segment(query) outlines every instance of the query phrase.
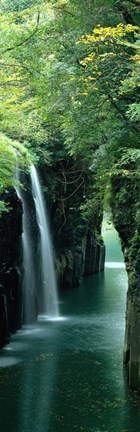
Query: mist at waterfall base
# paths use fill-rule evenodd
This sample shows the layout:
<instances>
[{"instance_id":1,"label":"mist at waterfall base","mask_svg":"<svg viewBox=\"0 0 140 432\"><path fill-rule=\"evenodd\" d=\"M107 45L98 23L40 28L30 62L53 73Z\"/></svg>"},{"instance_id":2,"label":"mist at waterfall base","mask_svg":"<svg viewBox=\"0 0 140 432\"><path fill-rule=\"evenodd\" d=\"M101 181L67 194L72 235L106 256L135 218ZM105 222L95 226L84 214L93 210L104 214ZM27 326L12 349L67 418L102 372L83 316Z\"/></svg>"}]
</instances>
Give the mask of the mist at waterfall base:
<instances>
[{"instance_id":1,"label":"mist at waterfall base","mask_svg":"<svg viewBox=\"0 0 140 432\"><path fill-rule=\"evenodd\" d=\"M123 259L118 238L114 230L109 230L104 233L107 251L107 265L104 273L85 278L80 287L60 294L60 315L67 317L67 321L40 321L33 325L27 326L12 336L12 341L10 345L2 349L0 357L0 380L1 384L0 403L0 432L125 432L140 432L140 397L128 388L126 372L123 367L123 352L127 282L126 270L122 267Z\"/></svg>"},{"instance_id":2,"label":"mist at waterfall base","mask_svg":"<svg viewBox=\"0 0 140 432\"><path fill-rule=\"evenodd\" d=\"M38 319L59 319L59 314L57 292L52 247L49 230L49 225L44 201L39 178L34 165L31 165L30 170L30 174L31 184L26 181L26 176L22 175L21 181L22 181L26 189L16 188L17 192L23 203L23 227L22 242L23 260L22 283L24 300L23 301L24 305L23 322L28 323L33 322L38 314Z\"/></svg>"}]
</instances>

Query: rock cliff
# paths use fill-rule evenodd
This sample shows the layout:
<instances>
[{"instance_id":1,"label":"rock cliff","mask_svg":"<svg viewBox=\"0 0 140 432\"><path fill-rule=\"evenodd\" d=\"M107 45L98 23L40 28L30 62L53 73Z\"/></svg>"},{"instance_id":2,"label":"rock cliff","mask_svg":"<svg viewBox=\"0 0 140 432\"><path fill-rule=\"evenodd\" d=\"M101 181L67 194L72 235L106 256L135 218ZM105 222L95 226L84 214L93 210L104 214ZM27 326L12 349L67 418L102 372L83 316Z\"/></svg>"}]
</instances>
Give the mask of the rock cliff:
<instances>
[{"instance_id":1,"label":"rock cliff","mask_svg":"<svg viewBox=\"0 0 140 432\"><path fill-rule=\"evenodd\" d=\"M117 174L112 177L112 189L113 191L111 203L113 214L113 218L115 227L118 232L121 239L125 262L128 275L128 291L127 296L126 319L125 341L124 346L124 362L127 366L128 372L128 378L130 387L140 391L140 187L139 176L137 173L137 165L133 158L129 157L129 161L126 157L127 162L124 162L122 167L123 169L120 175Z\"/></svg>"},{"instance_id":2,"label":"rock cliff","mask_svg":"<svg viewBox=\"0 0 140 432\"><path fill-rule=\"evenodd\" d=\"M10 334L20 327L21 323L21 293L19 279L19 272L21 257L21 246L22 224L22 204L13 188L11 191L3 196L3 198L9 205L9 210L1 214L0 219L0 346L2 346L10 341Z\"/></svg>"},{"instance_id":3,"label":"rock cliff","mask_svg":"<svg viewBox=\"0 0 140 432\"><path fill-rule=\"evenodd\" d=\"M99 244L92 236L88 237L84 238L81 244L82 245L78 244L68 249L64 248L64 249L56 258L56 271L58 280L58 284L60 288L65 289L71 289L75 286L79 286L82 281L84 276L90 275L104 270L105 252L105 248L104 244Z\"/></svg>"},{"instance_id":4,"label":"rock cliff","mask_svg":"<svg viewBox=\"0 0 140 432\"><path fill-rule=\"evenodd\" d=\"M57 160L51 167L42 166L40 169L40 175L43 185L46 204L49 212L49 218L51 222L51 229L56 259L56 269L59 287L63 289L71 288L80 284L84 275L89 275L104 270L105 250L103 241L101 237L102 211L102 201L98 206L98 191L94 190L92 174L87 168L83 166L82 161L76 161L69 157L66 159ZM82 207L86 208L86 213L82 212ZM90 207L88 212L88 199L89 197ZM93 199L90 201L91 195Z\"/></svg>"}]
</instances>

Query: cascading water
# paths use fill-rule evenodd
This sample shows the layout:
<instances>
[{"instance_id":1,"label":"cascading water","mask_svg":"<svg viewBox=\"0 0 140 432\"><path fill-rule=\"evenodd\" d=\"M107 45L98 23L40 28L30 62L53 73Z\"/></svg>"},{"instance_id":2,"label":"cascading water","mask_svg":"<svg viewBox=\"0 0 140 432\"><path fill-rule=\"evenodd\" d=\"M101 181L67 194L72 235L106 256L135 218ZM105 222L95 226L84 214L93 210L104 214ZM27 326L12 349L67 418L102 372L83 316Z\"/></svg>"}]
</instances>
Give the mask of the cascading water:
<instances>
[{"instance_id":1,"label":"cascading water","mask_svg":"<svg viewBox=\"0 0 140 432\"><path fill-rule=\"evenodd\" d=\"M23 260L22 279L23 305L23 321L26 323L32 322L35 318L36 314L36 295L35 270L35 265L33 251L33 247L31 235L31 227L29 210L27 202L27 192L19 186L15 187L18 196L21 200L23 205L23 216L22 225L23 229L22 238L22 252ZM21 181L19 173L17 167L16 180ZM24 184L24 180L22 177L22 181Z\"/></svg>"},{"instance_id":2,"label":"cascading water","mask_svg":"<svg viewBox=\"0 0 140 432\"><path fill-rule=\"evenodd\" d=\"M58 302L57 293L57 289L55 277L55 273L53 260L51 243L49 231L49 227L45 207L44 201L42 193L39 179L34 165L31 165L30 170L31 179L32 183L32 191L35 204L36 214L37 219L40 233L40 247L41 269L42 277L41 279L43 295L43 314L45 314L46 318L55 318L59 317Z\"/></svg>"}]
</instances>

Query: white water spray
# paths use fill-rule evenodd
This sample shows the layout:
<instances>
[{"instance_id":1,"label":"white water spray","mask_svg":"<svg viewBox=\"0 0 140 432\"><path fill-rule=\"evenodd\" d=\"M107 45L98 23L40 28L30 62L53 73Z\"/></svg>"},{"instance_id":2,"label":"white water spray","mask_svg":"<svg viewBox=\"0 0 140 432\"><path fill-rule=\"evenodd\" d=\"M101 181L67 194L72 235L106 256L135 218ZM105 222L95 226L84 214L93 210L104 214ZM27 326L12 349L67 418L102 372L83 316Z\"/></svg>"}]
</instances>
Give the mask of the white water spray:
<instances>
[{"instance_id":1,"label":"white water spray","mask_svg":"<svg viewBox=\"0 0 140 432\"><path fill-rule=\"evenodd\" d=\"M41 271L42 275L41 279L42 283L42 287L41 287L43 294L43 312L48 318L55 318L59 317L57 290L54 265L52 253L52 249L50 237L49 228L45 206L43 196L41 189L40 182L34 165L31 165L30 170L31 179L32 183L32 191L35 204L36 213L40 234L40 242L41 264Z\"/></svg>"},{"instance_id":2,"label":"white water spray","mask_svg":"<svg viewBox=\"0 0 140 432\"><path fill-rule=\"evenodd\" d=\"M35 298L36 294L35 271L35 266L33 253L33 249L30 230L31 227L30 224L29 210L27 205L26 194L24 190L18 186L15 187L18 196L21 200L23 205L23 216L22 225L23 229L22 238L22 248L23 262L22 283L23 301L24 305L23 312L23 318L25 323L32 322L35 318L36 313L36 309ZM20 176L17 167L16 178L20 182Z\"/></svg>"}]
</instances>

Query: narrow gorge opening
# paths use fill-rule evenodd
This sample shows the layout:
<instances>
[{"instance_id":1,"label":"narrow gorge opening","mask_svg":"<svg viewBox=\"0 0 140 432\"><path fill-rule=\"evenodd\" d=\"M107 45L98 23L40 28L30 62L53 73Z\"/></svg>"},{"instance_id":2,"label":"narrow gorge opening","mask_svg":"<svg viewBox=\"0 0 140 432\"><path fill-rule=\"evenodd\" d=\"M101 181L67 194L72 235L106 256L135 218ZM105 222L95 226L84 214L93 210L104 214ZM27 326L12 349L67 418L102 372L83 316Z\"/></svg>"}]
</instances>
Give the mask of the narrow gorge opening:
<instances>
[{"instance_id":1,"label":"narrow gorge opening","mask_svg":"<svg viewBox=\"0 0 140 432\"><path fill-rule=\"evenodd\" d=\"M139 72L140 60L140 0L0 0L1 24L1 66L0 161L0 381L1 385L0 402L0 432L75 432L139 432L140 428L140 144ZM102 225L104 210L112 215L113 228L110 223L105 226L105 217Z\"/></svg>"},{"instance_id":2,"label":"narrow gorge opening","mask_svg":"<svg viewBox=\"0 0 140 432\"><path fill-rule=\"evenodd\" d=\"M4 432L9 432L9 422L7 418L7 408L9 411L11 404L11 396L10 392L11 382L13 391L12 402L15 414L12 421L13 428L12 432L16 431L18 416L18 427L24 432L30 427L30 431L38 432L39 428L53 432L59 431L61 426L61 432L74 430L78 432L81 427L91 431L94 425L94 431L112 431L133 430L133 425L135 421L135 411L139 405L139 399L136 393L129 392L122 364L125 322L125 311L127 284L127 277L125 269L122 265L123 259L117 233L110 225L108 230L104 231L104 236L107 252L107 261L113 265L106 266L105 272L84 278L83 282L78 288L60 293L60 315L66 317L66 321L40 321L34 324L26 326L14 335L10 345L1 350L1 369L3 378L8 377L7 386L3 388L2 397L7 400L1 415L1 422ZM135 431L139 432L140 418L138 413Z\"/></svg>"}]
</instances>

